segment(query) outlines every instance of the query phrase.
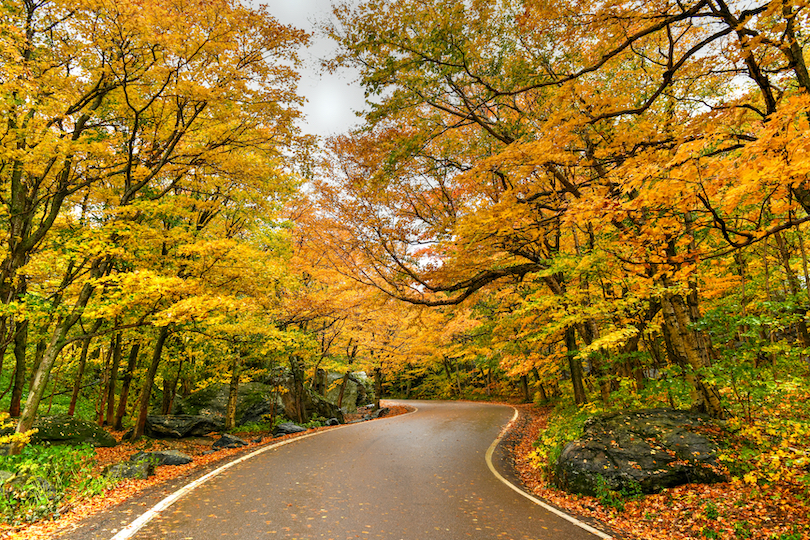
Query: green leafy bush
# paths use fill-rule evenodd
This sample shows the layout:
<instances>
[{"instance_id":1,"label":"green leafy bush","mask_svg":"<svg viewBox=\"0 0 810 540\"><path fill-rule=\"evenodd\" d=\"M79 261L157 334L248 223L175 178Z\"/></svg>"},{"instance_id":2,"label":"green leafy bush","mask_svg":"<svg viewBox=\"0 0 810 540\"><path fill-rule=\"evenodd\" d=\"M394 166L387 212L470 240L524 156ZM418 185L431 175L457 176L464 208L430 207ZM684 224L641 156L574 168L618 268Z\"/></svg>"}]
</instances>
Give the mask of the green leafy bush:
<instances>
[{"instance_id":1,"label":"green leafy bush","mask_svg":"<svg viewBox=\"0 0 810 540\"><path fill-rule=\"evenodd\" d=\"M0 516L9 523L16 524L36 521L48 516L58 516L60 510L70 498L98 494L108 487L112 481L102 477L93 477L91 473L94 464L95 452L91 446L85 445L76 447L36 445L27 445L20 455L5 457L0 468L15 475L4 484L4 492L0 500Z\"/></svg>"}]
</instances>

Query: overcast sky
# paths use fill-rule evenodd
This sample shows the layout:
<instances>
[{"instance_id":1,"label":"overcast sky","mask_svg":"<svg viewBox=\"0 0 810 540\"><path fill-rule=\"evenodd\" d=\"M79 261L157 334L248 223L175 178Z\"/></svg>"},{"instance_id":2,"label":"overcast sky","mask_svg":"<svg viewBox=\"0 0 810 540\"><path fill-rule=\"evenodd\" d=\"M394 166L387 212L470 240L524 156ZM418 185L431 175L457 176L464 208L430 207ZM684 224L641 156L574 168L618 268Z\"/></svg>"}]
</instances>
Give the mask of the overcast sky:
<instances>
[{"instance_id":1,"label":"overcast sky","mask_svg":"<svg viewBox=\"0 0 810 540\"><path fill-rule=\"evenodd\" d=\"M331 40L320 37L316 31L316 23L330 18L332 0L252 0L251 3L267 5L270 14L283 24L290 24L312 33L312 41L310 47L299 54L305 65L299 85L299 93L308 100L303 109L306 117L301 125L304 131L324 137L345 132L360 121L353 112L364 108L363 90L355 83L358 74L349 72L332 75L320 72L319 61L323 58L329 57L334 48Z\"/></svg>"}]
</instances>

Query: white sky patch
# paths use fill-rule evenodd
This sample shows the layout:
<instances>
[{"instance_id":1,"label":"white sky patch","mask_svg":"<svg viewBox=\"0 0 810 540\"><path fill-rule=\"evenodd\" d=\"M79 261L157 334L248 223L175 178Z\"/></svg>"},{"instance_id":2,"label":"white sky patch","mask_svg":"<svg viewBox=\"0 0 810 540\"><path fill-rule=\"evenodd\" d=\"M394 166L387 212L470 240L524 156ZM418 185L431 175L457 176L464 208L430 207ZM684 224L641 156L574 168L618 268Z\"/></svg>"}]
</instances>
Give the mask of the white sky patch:
<instances>
[{"instance_id":1,"label":"white sky patch","mask_svg":"<svg viewBox=\"0 0 810 540\"><path fill-rule=\"evenodd\" d=\"M363 90L357 82L358 72L348 70L335 74L324 73L320 67L321 60L332 56L336 48L334 42L320 35L317 29L318 23L331 19L332 0L247 0L250 5L266 5L269 13L281 23L295 26L312 34L310 48L299 53L303 64L298 92L308 100L303 107L305 118L299 125L305 132L323 137L345 133L360 122L354 111L366 109Z\"/></svg>"}]
</instances>

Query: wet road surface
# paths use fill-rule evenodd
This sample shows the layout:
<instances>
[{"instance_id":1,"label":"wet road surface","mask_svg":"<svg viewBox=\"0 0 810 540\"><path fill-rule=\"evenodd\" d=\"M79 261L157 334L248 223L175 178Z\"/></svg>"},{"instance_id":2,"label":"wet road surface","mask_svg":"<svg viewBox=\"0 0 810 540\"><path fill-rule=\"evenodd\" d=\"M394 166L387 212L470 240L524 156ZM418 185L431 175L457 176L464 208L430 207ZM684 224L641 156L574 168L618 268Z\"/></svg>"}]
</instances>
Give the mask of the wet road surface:
<instances>
[{"instance_id":1,"label":"wet road surface","mask_svg":"<svg viewBox=\"0 0 810 540\"><path fill-rule=\"evenodd\" d=\"M486 451L512 416L513 408L498 405L448 402L405 402L419 407L416 413L339 428L268 451L243 462L216 476L173 504L133 536L138 539L198 540L237 538L335 539L371 538L392 540L465 539L543 540L592 540L595 536L532 503L501 482L491 473L485 460Z\"/></svg>"}]
</instances>

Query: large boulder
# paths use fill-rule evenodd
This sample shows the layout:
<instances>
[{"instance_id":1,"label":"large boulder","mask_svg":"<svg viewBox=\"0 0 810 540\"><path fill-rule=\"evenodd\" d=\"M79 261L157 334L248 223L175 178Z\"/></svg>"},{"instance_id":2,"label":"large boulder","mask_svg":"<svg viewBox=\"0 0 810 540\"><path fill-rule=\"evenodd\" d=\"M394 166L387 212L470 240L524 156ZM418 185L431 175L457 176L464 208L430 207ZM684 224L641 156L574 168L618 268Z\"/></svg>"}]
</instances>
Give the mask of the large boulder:
<instances>
[{"instance_id":1,"label":"large boulder","mask_svg":"<svg viewBox=\"0 0 810 540\"><path fill-rule=\"evenodd\" d=\"M146 424L144 432L145 435L152 438L180 438L198 436L203 436L211 432L223 431L224 427L223 421L219 418L207 415L149 415L146 420Z\"/></svg>"},{"instance_id":2,"label":"large boulder","mask_svg":"<svg viewBox=\"0 0 810 540\"><path fill-rule=\"evenodd\" d=\"M304 432L308 430L303 427L293 423L282 423L275 426L273 430L273 437L279 437L291 434Z\"/></svg>"},{"instance_id":3,"label":"large boulder","mask_svg":"<svg viewBox=\"0 0 810 540\"><path fill-rule=\"evenodd\" d=\"M129 462L150 461L155 467L163 465L175 466L184 465L192 462L193 460L190 456L178 450L161 450L149 452L140 451L130 456Z\"/></svg>"},{"instance_id":4,"label":"large boulder","mask_svg":"<svg viewBox=\"0 0 810 540\"><path fill-rule=\"evenodd\" d=\"M355 413L358 407L363 405L373 399L364 371L350 374L346 386L341 404L341 408L347 413ZM326 380L324 397L330 402L336 404L338 399L344 375L339 373L330 372L326 374Z\"/></svg>"},{"instance_id":5,"label":"large boulder","mask_svg":"<svg viewBox=\"0 0 810 540\"><path fill-rule=\"evenodd\" d=\"M116 439L110 434L94 423L66 415L43 416L36 420L33 427L39 430L31 438L31 443L43 443L67 445L89 444L96 447L112 447L117 444Z\"/></svg>"},{"instance_id":6,"label":"large boulder","mask_svg":"<svg viewBox=\"0 0 810 540\"><path fill-rule=\"evenodd\" d=\"M177 414L200 415L215 417L225 420L230 389L228 384L220 383L214 383L183 398L176 399L172 413ZM270 414L274 406L277 413L281 413L282 409L278 393L272 385L256 382L247 382L240 384L237 398L236 417L238 423L242 420L246 412L250 411L254 418L258 416L259 420L252 419L249 421L261 421L261 414ZM256 412L257 407L263 411Z\"/></svg>"},{"instance_id":7,"label":"large boulder","mask_svg":"<svg viewBox=\"0 0 810 540\"><path fill-rule=\"evenodd\" d=\"M248 445L248 443L242 439L236 436L226 433L221 436L221 438L214 442L211 448L215 450L224 449L230 449L242 447Z\"/></svg>"},{"instance_id":8,"label":"large boulder","mask_svg":"<svg viewBox=\"0 0 810 540\"><path fill-rule=\"evenodd\" d=\"M562 488L573 493L596 495L600 476L608 488L615 491L639 489L645 493L656 493L666 488L688 483L712 483L726 480L717 460L718 446L705 433L712 422L707 416L673 409L650 409L634 412L606 414L589 419L585 424L583 436L565 446L556 465L556 482Z\"/></svg>"},{"instance_id":9,"label":"large boulder","mask_svg":"<svg viewBox=\"0 0 810 540\"><path fill-rule=\"evenodd\" d=\"M126 461L105 467L102 473L106 477L114 479L146 479L154 474L155 466L153 462L149 460L141 460L139 461Z\"/></svg>"}]
</instances>

